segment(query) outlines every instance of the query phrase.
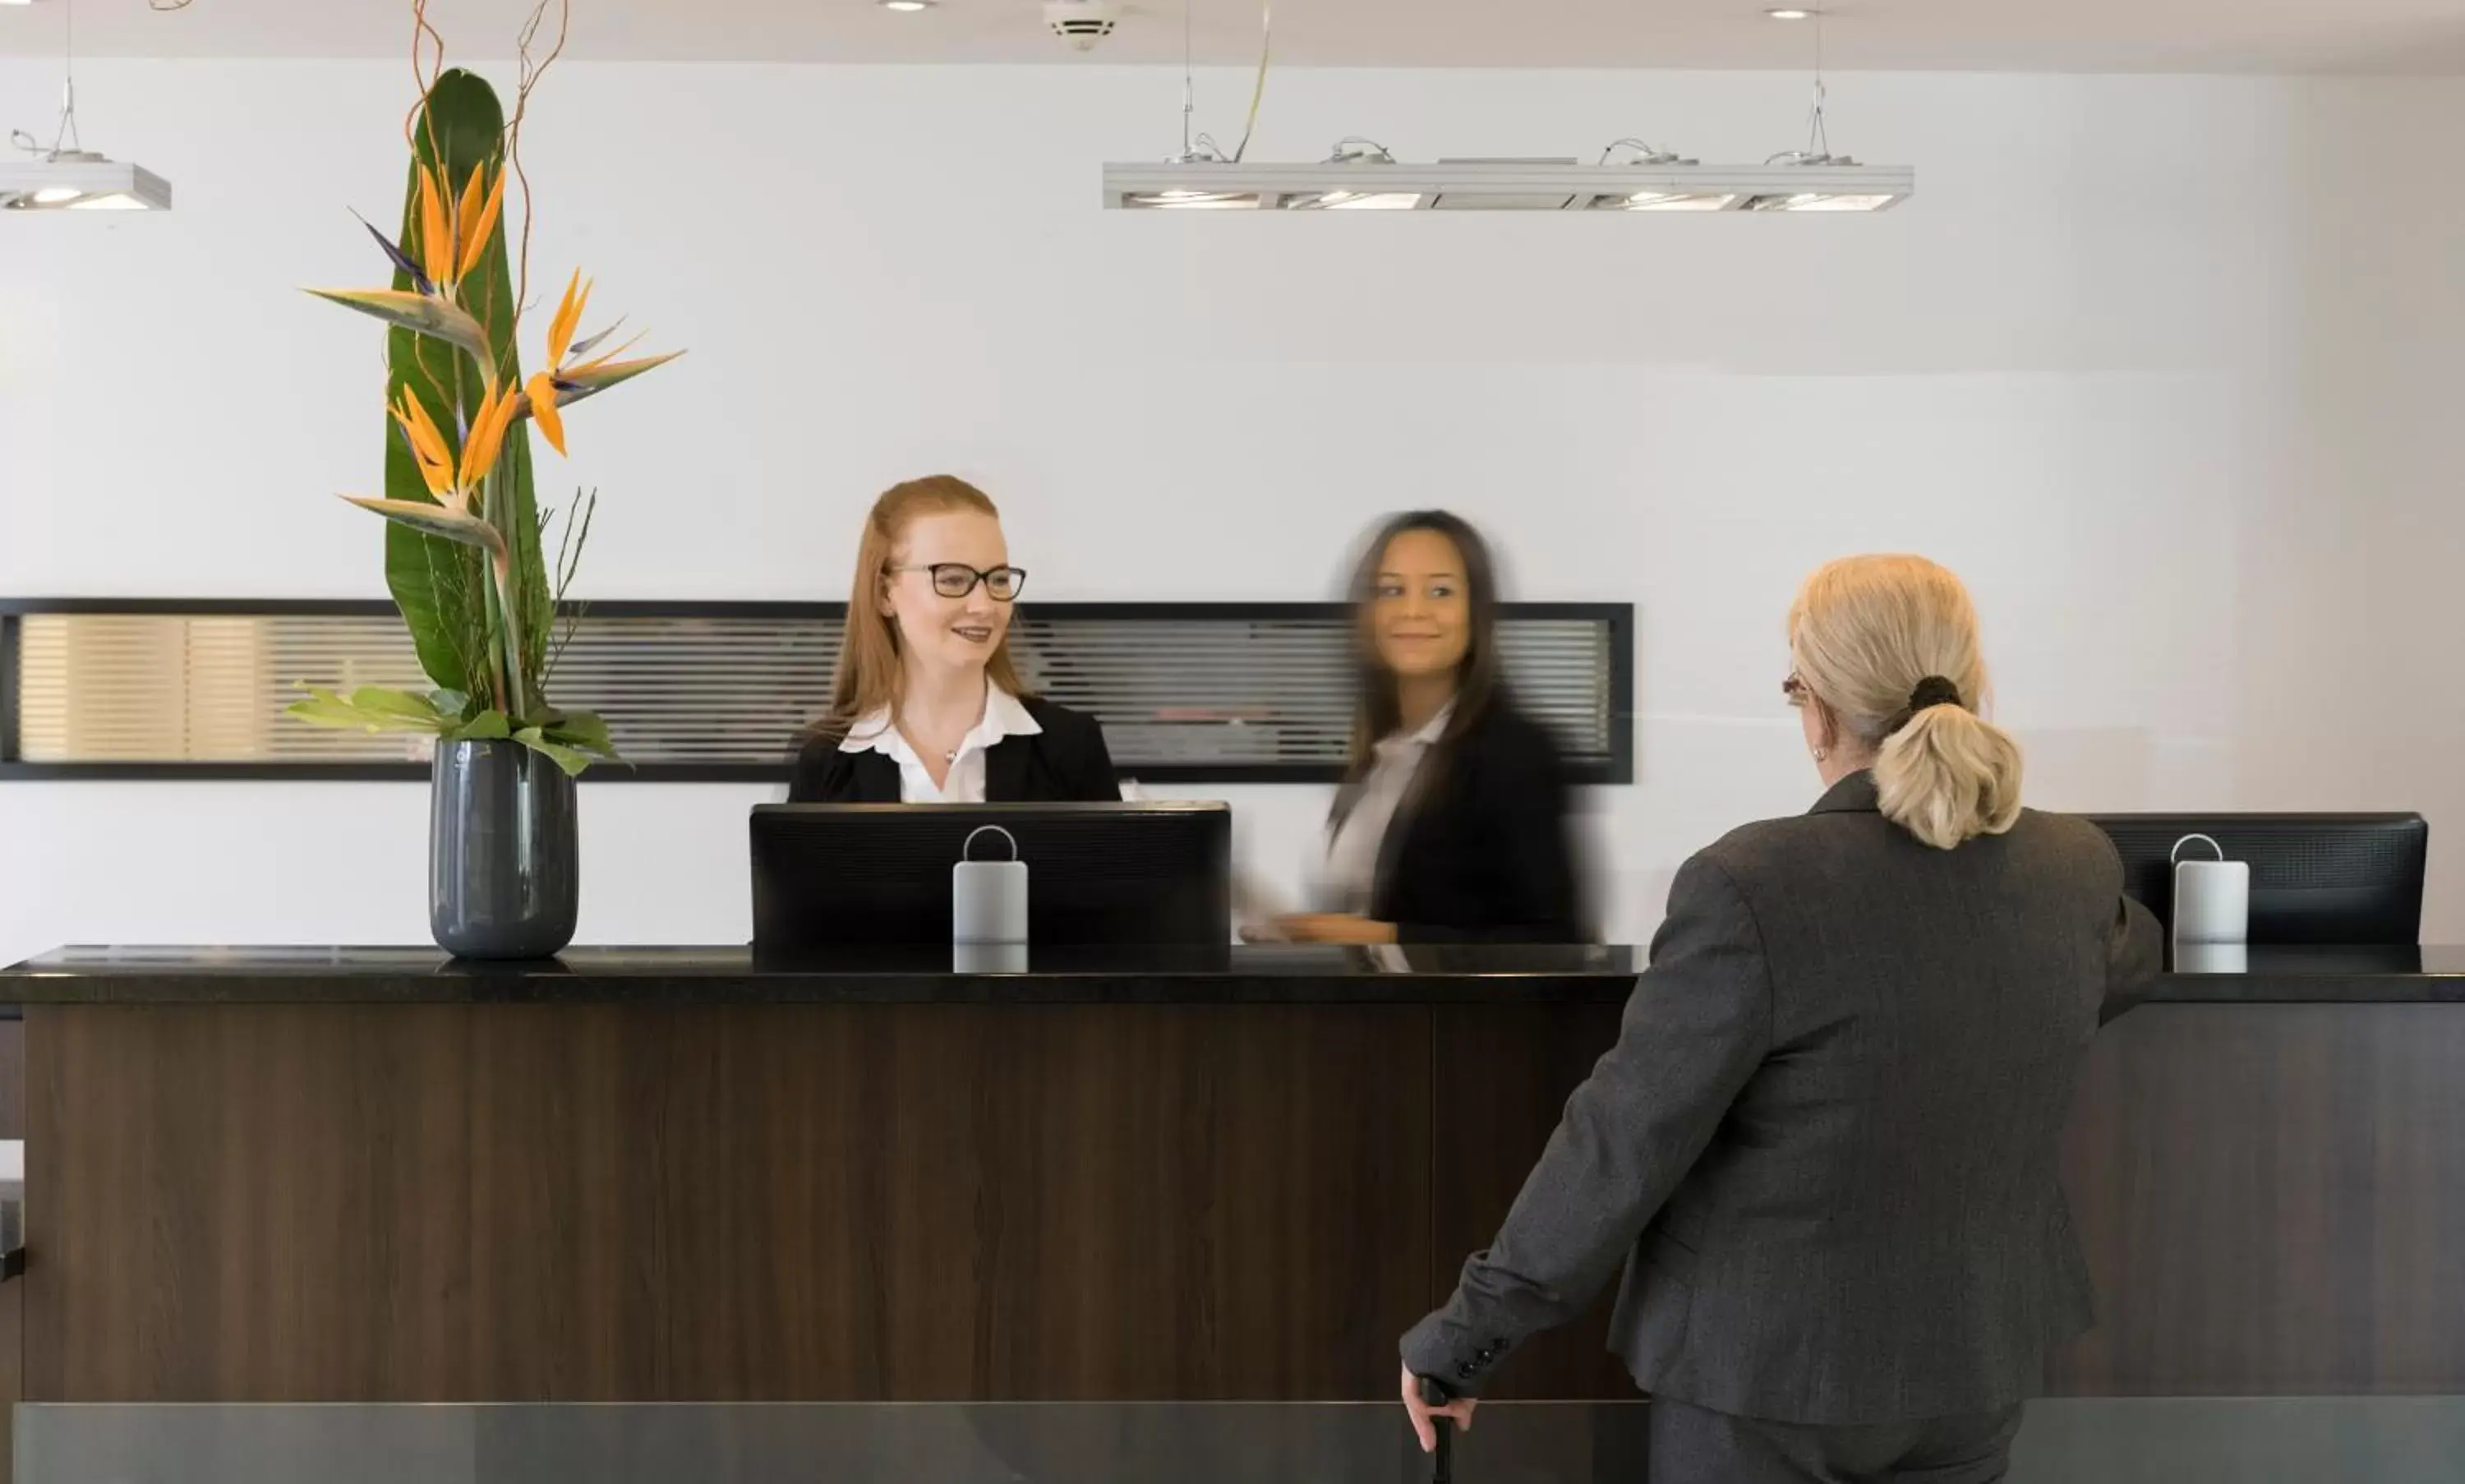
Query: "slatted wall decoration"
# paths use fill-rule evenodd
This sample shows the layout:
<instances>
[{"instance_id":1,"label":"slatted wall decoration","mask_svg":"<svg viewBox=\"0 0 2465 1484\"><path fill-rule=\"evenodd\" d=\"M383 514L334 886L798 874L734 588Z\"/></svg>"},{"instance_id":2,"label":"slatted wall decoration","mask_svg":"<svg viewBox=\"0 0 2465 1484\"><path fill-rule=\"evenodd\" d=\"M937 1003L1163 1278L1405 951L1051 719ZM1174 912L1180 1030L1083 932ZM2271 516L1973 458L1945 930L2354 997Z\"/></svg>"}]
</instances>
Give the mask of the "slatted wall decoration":
<instances>
[{"instance_id":1,"label":"slatted wall decoration","mask_svg":"<svg viewBox=\"0 0 2465 1484\"><path fill-rule=\"evenodd\" d=\"M385 602L113 600L0 600L0 779L104 777L383 778L425 776L425 739L313 728L282 715L302 685L426 687L397 616ZM1054 700L1098 717L1123 775L1155 782L1324 782L1339 775L1350 724L1347 615L1338 605L1049 604L1022 608L1014 639L1030 682ZM592 604L553 682L562 703L603 713L631 766L594 770L593 780L783 781L799 731L824 709L844 614L841 604L638 603ZM1632 778L1632 612L1630 605L1508 605L1500 630L1506 672L1522 704L1559 735L1582 781L1623 784Z\"/></svg>"}]
</instances>

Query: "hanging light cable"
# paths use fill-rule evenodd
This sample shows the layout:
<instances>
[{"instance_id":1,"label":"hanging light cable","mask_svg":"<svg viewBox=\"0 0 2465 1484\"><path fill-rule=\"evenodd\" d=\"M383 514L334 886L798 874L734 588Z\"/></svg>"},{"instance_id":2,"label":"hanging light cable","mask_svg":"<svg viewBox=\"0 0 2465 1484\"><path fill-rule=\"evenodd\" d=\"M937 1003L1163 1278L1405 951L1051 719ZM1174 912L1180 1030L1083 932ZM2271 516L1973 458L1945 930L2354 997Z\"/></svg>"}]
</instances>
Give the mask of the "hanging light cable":
<instances>
[{"instance_id":1,"label":"hanging light cable","mask_svg":"<svg viewBox=\"0 0 2465 1484\"><path fill-rule=\"evenodd\" d=\"M1197 0L1184 0L1184 62L1181 151L1168 162L1170 166L1195 167L1220 166L1236 162L1247 148L1264 88L1267 63L1263 41L1260 68L1241 145L1229 160L1210 134L1195 130L1194 57L1194 11ZM1256 203L1254 192L1219 191L1194 184L1135 194L1140 198L1130 204L1142 207L1175 209L1254 209ZM1270 9L1264 12L1263 25L1272 25Z\"/></svg>"},{"instance_id":2,"label":"hanging light cable","mask_svg":"<svg viewBox=\"0 0 2465 1484\"><path fill-rule=\"evenodd\" d=\"M1828 92L1826 80L1825 30L1826 10L1818 8L1810 12L1813 23L1814 71L1805 147L1768 157L1766 164L1783 166L1854 169L1860 163L1849 155L1832 153L1828 135ZM1899 196L1872 190L1809 189L1756 194L1743 204L1743 210L1759 211L1870 211L1895 205Z\"/></svg>"}]
</instances>

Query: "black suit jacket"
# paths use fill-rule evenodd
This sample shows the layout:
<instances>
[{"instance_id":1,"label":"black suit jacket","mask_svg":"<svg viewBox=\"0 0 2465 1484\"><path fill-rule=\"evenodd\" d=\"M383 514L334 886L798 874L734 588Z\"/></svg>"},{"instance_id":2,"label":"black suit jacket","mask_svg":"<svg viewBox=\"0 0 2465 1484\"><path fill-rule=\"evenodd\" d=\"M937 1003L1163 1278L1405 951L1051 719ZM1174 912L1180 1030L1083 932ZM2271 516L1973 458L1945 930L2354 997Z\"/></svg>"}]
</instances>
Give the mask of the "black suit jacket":
<instances>
[{"instance_id":1,"label":"black suit jacket","mask_svg":"<svg viewBox=\"0 0 2465 1484\"><path fill-rule=\"evenodd\" d=\"M986 751L987 803L1120 802L1120 787L1099 724L1090 718L1042 699L1023 697L1020 702L1042 729L1039 734L1007 737ZM835 739L817 737L803 744L795 763L788 794L789 803L901 803L899 764L879 751L845 752Z\"/></svg>"},{"instance_id":2,"label":"black suit jacket","mask_svg":"<svg viewBox=\"0 0 2465 1484\"><path fill-rule=\"evenodd\" d=\"M1577 943L1590 941L1568 827L1569 790L1558 747L1543 728L1501 702L1461 736L1432 750L1382 842L1369 917L1395 925L1403 942L1494 941Z\"/></svg>"},{"instance_id":3,"label":"black suit jacket","mask_svg":"<svg viewBox=\"0 0 2465 1484\"><path fill-rule=\"evenodd\" d=\"M1836 785L1809 816L1747 826L1692 858L1677 875L1649 966L1627 1004L1619 1040L1577 1091L1491 1249L1467 1262L1455 1296L1403 1340L1409 1367L1472 1392L1521 1339L1577 1317L1623 1262L1626 1274L1609 1342L1647 1391L1721 1412L1806 1425L1875 1424L1997 1409L2040 1390L2047 1350L2087 1326L2091 1295L2058 1177L2060 1138L2102 1002L2158 970L2155 919L2126 897L2116 847L2084 820L2026 810L2009 832L1936 851L1880 815L1871 773Z\"/></svg>"}]
</instances>

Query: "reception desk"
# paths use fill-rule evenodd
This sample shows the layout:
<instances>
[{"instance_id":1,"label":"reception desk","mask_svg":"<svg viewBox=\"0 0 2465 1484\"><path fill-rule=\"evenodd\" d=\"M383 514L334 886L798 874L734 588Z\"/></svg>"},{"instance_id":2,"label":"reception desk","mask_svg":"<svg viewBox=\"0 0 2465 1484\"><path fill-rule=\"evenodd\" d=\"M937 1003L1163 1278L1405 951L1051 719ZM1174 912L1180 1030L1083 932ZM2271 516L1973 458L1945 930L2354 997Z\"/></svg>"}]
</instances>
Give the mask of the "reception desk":
<instances>
[{"instance_id":1,"label":"reception desk","mask_svg":"<svg viewBox=\"0 0 2465 1484\"><path fill-rule=\"evenodd\" d=\"M1576 1082L1609 1043L1636 969L1629 949L1242 949L1177 955L1036 955L1024 974L954 972L949 948L807 964L758 964L743 950L575 951L543 968L460 967L431 951L67 952L11 972L0 995L24 1005L29 1197L23 1394L30 1400L1323 1400L1391 1395L1395 1339L1435 1300L1464 1252L1484 1241ZM1600 1318L1534 1351L1510 1384L1529 1395L1616 1394Z\"/></svg>"},{"instance_id":2,"label":"reception desk","mask_svg":"<svg viewBox=\"0 0 2465 1484\"><path fill-rule=\"evenodd\" d=\"M779 965L733 949L577 950L545 966L464 967L427 950L66 950L0 973L0 1000L23 1007L28 1243L11 1307L22 1308L22 1398L31 1401L1378 1401L1393 1395L1396 1336L1448 1291L1462 1254L1487 1241L1574 1087L1610 1041L1641 958L1635 949L1240 949L1176 957L1037 954L1017 973L910 954ZM2465 951L2410 951L2254 954L2245 973L2170 976L2123 1005L2094 1044L2065 1160L2099 1295L2101 1325L2054 1361L2054 1390L2076 1396L2465 1394ZM1581 1325L1535 1343L1499 1376L1498 1398L1631 1398L1632 1388L1602 1351L1607 1297Z\"/></svg>"}]
</instances>

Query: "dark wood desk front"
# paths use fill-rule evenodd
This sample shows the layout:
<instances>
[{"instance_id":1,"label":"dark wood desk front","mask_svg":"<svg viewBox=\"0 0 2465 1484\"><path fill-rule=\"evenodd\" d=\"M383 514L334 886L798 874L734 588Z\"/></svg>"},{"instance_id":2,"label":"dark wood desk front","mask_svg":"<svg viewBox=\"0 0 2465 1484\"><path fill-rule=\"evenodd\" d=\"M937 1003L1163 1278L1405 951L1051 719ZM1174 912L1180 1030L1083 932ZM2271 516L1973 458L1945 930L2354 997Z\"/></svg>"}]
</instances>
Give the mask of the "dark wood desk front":
<instances>
[{"instance_id":1,"label":"dark wood desk front","mask_svg":"<svg viewBox=\"0 0 2465 1484\"><path fill-rule=\"evenodd\" d=\"M0 975L0 996L25 1005L30 1261L21 1280L27 1400L1375 1400L1392 1396L1395 1337L1447 1291L1462 1254L1487 1240L1573 1088L1607 1045L1636 966L1628 949L1376 960L1334 950L1247 950L1180 966L1044 961L998 977L901 963L780 968L726 951L576 952L551 970L462 970L412 950L66 953ZM2169 981L2099 1037L2067 1164L2105 1323L2056 1360L2055 1388L2080 1394L2465 1392L2465 958ZM1530 1346L1500 1378L1499 1396L1626 1397L1632 1387L1601 1350L1607 1297L1582 1325Z\"/></svg>"}]
</instances>

